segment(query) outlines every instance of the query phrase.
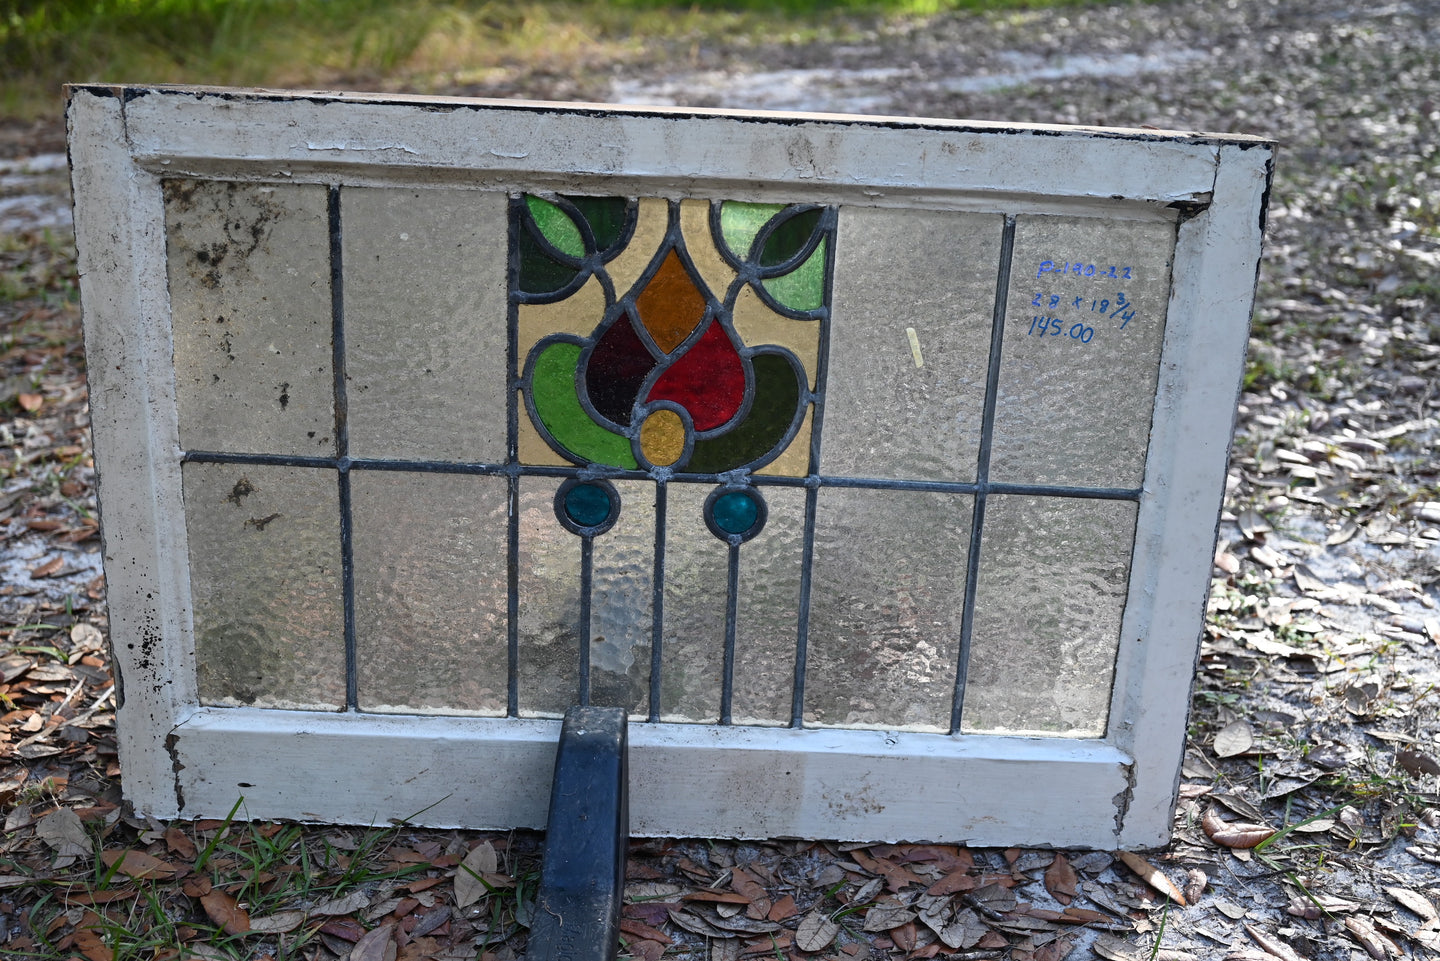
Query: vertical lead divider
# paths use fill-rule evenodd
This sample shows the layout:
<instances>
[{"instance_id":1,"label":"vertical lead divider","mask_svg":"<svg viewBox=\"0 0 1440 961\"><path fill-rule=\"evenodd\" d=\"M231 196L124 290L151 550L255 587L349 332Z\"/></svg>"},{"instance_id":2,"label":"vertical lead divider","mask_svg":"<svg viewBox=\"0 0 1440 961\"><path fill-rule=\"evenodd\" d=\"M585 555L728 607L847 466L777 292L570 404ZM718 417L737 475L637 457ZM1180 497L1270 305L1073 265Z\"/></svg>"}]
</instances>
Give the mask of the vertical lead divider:
<instances>
[{"instance_id":1,"label":"vertical lead divider","mask_svg":"<svg viewBox=\"0 0 1440 961\"><path fill-rule=\"evenodd\" d=\"M619 921L629 835L627 742L627 718L622 708L574 706L565 715L555 762L540 889L537 896L526 955L528 961L613 961L617 954Z\"/></svg>"}]
</instances>

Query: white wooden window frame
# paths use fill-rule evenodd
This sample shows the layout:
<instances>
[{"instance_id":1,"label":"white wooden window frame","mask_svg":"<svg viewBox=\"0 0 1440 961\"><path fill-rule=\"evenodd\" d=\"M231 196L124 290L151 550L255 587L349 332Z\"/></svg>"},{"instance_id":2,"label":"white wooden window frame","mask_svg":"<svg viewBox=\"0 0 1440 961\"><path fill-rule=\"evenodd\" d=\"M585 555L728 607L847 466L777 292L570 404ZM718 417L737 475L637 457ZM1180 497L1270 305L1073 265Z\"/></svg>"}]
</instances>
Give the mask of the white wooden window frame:
<instances>
[{"instance_id":1,"label":"white wooden window frame","mask_svg":"<svg viewBox=\"0 0 1440 961\"><path fill-rule=\"evenodd\" d=\"M1095 740L641 723L630 726L632 831L639 836L801 837L1133 848L1163 844L1169 837L1238 386L1245 355L1273 150L1266 141L1238 136L920 120L185 88L80 86L70 89L68 116L95 448L100 481L112 645L124 697L118 719L125 796L137 811L163 818L222 815L243 795L248 816L367 824L404 816L427 826L543 827L559 721L212 708L198 704L172 356L162 177L360 185L451 183L495 189L556 189L605 177L616 193L1021 212L1099 213L1121 209L1181 212L1167 322L1107 733Z\"/></svg>"}]
</instances>

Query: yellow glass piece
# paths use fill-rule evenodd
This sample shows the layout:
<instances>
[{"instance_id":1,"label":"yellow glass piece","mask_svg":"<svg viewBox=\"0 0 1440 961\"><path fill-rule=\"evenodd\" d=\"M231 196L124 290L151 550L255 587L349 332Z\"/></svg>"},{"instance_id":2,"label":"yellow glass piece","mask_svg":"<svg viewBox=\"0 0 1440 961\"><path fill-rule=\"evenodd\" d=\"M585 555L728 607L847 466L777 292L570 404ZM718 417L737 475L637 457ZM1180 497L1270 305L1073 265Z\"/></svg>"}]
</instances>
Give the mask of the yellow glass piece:
<instances>
[{"instance_id":1,"label":"yellow glass piece","mask_svg":"<svg viewBox=\"0 0 1440 961\"><path fill-rule=\"evenodd\" d=\"M536 343L545 337L557 333L568 333L583 337L589 335L604 315L606 307L603 288L597 278L591 277L577 292L565 300L548 304L522 304L517 307L517 374L522 373L528 355Z\"/></svg>"},{"instance_id":2,"label":"yellow glass piece","mask_svg":"<svg viewBox=\"0 0 1440 961\"><path fill-rule=\"evenodd\" d=\"M680 224L687 251L702 280L717 297L722 299L737 274L716 250L710 229L710 206L709 201L694 199L680 201Z\"/></svg>"},{"instance_id":3,"label":"yellow glass piece","mask_svg":"<svg viewBox=\"0 0 1440 961\"><path fill-rule=\"evenodd\" d=\"M521 414L518 420L517 451L518 463L529 466L573 466L549 447L539 434L525 410L523 399L519 400Z\"/></svg>"},{"instance_id":4,"label":"yellow glass piece","mask_svg":"<svg viewBox=\"0 0 1440 961\"><path fill-rule=\"evenodd\" d=\"M766 344L773 344L785 347L794 353L806 370L810 389L815 389L821 327L819 320L796 320L777 314L762 302L751 286L746 285L737 297L732 315L735 331L746 344L755 347Z\"/></svg>"},{"instance_id":5,"label":"yellow glass piece","mask_svg":"<svg viewBox=\"0 0 1440 961\"><path fill-rule=\"evenodd\" d=\"M637 221L634 234L630 242L620 254L606 265L606 269L614 285L615 296L620 297L626 294L649 265L664 238L668 225L668 202L659 198L641 198L637 206Z\"/></svg>"},{"instance_id":6,"label":"yellow glass piece","mask_svg":"<svg viewBox=\"0 0 1440 961\"><path fill-rule=\"evenodd\" d=\"M754 472L760 475L802 477L809 473L810 463L810 442L812 426L813 405L808 405L803 420L794 438L786 450L773 461Z\"/></svg>"},{"instance_id":7,"label":"yellow glass piece","mask_svg":"<svg viewBox=\"0 0 1440 961\"><path fill-rule=\"evenodd\" d=\"M674 464L683 453L685 441L684 422L675 411L662 408L651 413L641 426L640 437L641 452L652 465L662 467Z\"/></svg>"}]
</instances>

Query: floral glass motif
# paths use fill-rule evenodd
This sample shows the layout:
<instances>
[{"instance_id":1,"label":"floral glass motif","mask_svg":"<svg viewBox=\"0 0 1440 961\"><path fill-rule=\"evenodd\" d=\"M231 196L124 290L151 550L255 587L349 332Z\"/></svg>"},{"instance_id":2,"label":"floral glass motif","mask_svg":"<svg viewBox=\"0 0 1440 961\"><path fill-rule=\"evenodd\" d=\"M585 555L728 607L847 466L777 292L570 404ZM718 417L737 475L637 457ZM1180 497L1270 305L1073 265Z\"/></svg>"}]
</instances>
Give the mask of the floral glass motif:
<instances>
[{"instance_id":1,"label":"floral glass motif","mask_svg":"<svg viewBox=\"0 0 1440 961\"><path fill-rule=\"evenodd\" d=\"M813 388L826 319L836 213L831 207L727 202L714 203L526 195L512 201L512 299L520 305L558 304L597 282L603 294L603 311L583 333L564 327L520 346L525 413L547 447L569 464L646 471L662 476L760 470L809 437L805 414L818 398ZM735 320L735 301L748 289L772 316L762 329L813 328L789 338L804 354L783 343L754 342ZM761 515L758 497L735 493L713 500L706 519L730 536L753 530ZM638 255L649 261L628 286L609 268L623 257L633 262ZM639 220L666 218L658 246L648 248ZM778 471L802 476L811 467L807 456L788 459L797 469Z\"/></svg>"}]
</instances>

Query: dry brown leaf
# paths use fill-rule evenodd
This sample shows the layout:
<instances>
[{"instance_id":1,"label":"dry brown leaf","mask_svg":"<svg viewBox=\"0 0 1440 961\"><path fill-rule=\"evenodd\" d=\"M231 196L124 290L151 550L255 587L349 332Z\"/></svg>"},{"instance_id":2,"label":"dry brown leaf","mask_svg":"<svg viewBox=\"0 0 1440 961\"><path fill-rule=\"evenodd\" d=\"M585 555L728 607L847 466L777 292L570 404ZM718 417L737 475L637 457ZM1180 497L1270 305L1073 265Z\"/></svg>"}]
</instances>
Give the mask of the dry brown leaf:
<instances>
[{"instance_id":1,"label":"dry brown leaf","mask_svg":"<svg viewBox=\"0 0 1440 961\"><path fill-rule=\"evenodd\" d=\"M1057 854L1054 860L1044 874L1044 884L1047 891L1063 905L1069 905L1076 894L1078 877L1075 871L1063 854Z\"/></svg>"},{"instance_id":2,"label":"dry brown leaf","mask_svg":"<svg viewBox=\"0 0 1440 961\"><path fill-rule=\"evenodd\" d=\"M1187 903L1182 893L1161 871L1136 854L1122 851L1117 854L1125 864L1155 890L1168 897L1183 908Z\"/></svg>"},{"instance_id":3,"label":"dry brown leaf","mask_svg":"<svg viewBox=\"0 0 1440 961\"><path fill-rule=\"evenodd\" d=\"M838 923L830 919L827 913L819 909L814 909L801 920L795 935L795 945L801 950L807 952L817 952L827 947L837 935L840 927Z\"/></svg>"},{"instance_id":4,"label":"dry brown leaf","mask_svg":"<svg viewBox=\"0 0 1440 961\"><path fill-rule=\"evenodd\" d=\"M863 926L864 931L872 933L891 930L916 919L917 913L899 902L891 901L881 901L872 906L866 914Z\"/></svg>"},{"instance_id":5,"label":"dry brown leaf","mask_svg":"<svg viewBox=\"0 0 1440 961\"><path fill-rule=\"evenodd\" d=\"M1440 763L1430 756L1422 752L1405 749L1398 751L1395 756L1398 764L1409 773L1418 777L1425 775L1440 775Z\"/></svg>"},{"instance_id":6,"label":"dry brown leaf","mask_svg":"<svg viewBox=\"0 0 1440 961\"><path fill-rule=\"evenodd\" d=\"M1415 891L1400 887L1385 887L1385 891L1400 904L1426 921L1436 921L1438 916L1436 908L1429 898Z\"/></svg>"},{"instance_id":7,"label":"dry brown leaf","mask_svg":"<svg viewBox=\"0 0 1440 961\"><path fill-rule=\"evenodd\" d=\"M796 916L799 912L793 896L787 894L774 902L766 915L770 921L781 922Z\"/></svg>"},{"instance_id":8,"label":"dry brown leaf","mask_svg":"<svg viewBox=\"0 0 1440 961\"><path fill-rule=\"evenodd\" d=\"M1305 961L1302 957L1285 943L1263 931L1254 925L1247 923L1243 926L1247 933L1266 953L1283 961Z\"/></svg>"},{"instance_id":9,"label":"dry brown leaf","mask_svg":"<svg viewBox=\"0 0 1440 961\"><path fill-rule=\"evenodd\" d=\"M58 556L34 568L30 572L30 576L35 579L45 578L54 575L60 570L63 565L64 561L63 557Z\"/></svg>"},{"instance_id":10,"label":"dry brown leaf","mask_svg":"<svg viewBox=\"0 0 1440 961\"><path fill-rule=\"evenodd\" d=\"M40 819L36 827L36 835L56 852L57 857L79 858L88 856L92 853L91 840L77 814L69 808L60 808Z\"/></svg>"},{"instance_id":11,"label":"dry brown leaf","mask_svg":"<svg viewBox=\"0 0 1440 961\"><path fill-rule=\"evenodd\" d=\"M247 933L251 927L248 913L240 908L234 897L217 888L202 896L200 901L208 917L228 934L237 935Z\"/></svg>"},{"instance_id":12,"label":"dry brown leaf","mask_svg":"<svg viewBox=\"0 0 1440 961\"><path fill-rule=\"evenodd\" d=\"M282 911L271 915L257 918L251 918L249 932L253 934L276 934L287 933L296 929L304 923L307 915L302 911Z\"/></svg>"},{"instance_id":13,"label":"dry brown leaf","mask_svg":"<svg viewBox=\"0 0 1440 961\"><path fill-rule=\"evenodd\" d=\"M1373 959L1381 961L1388 957L1399 957L1403 954L1394 942L1377 931L1372 923L1367 919L1355 916L1345 918L1345 928Z\"/></svg>"},{"instance_id":14,"label":"dry brown leaf","mask_svg":"<svg viewBox=\"0 0 1440 961\"><path fill-rule=\"evenodd\" d=\"M113 961L113 952L105 943L101 932L105 923L94 912L86 910L75 929L73 945L89 961Z\"/></svg>"},{"instance_id":15,"label":"dry brown leaf","mask_svg":"<svg viewBox=\"0 0 1440 961\"><path fill-rule=\"evenodd\" d=\"M633 939L639 939L655 941L664 944L672 943L672 939L662 931L635 919L623 918L619 923L620 931Z\"/></svg>"},{"instance_id":16,"label":"dry brown leaf","mask_svg":"<svg viewBox=\"0 0 1440 961\"><path fill-rule=\"evenodd\" d=\"M456 907L463 909L479 901L488 891L486 884L481 876L495 873L498 868L498 859L491 841L483 840L471 850L457 868L454 885L455 889Z\"/></svg>"},{"instance_id":17,"label":"dry brown leaf","mask_svg":"<svg viewBox=\"0 0 1440 961\"><path fill-rule=\"evenodd\" d=\"M1246 850L1255 847L1276 833L1274 829L1261 825L1243 822L1228 823L1222 820L1212 807L1202 818L1202 828L1208 837L1217 844L1228 848Z\"/></svg>"},{"instance_id":18,"label":"dry brown leaf","mask_svg":"<svg viewBox=\"0 0 1440 961\"><path fill-rule=\"evenodd\" d=\"M1213 748L1216 755L1222 758L1239 756L1249 751L1254 744L1254 733L1250 723L1243 721L1236 721L1227 725L1216 734L1213 743Z\"/></svg>"},{"instance_id":19,"label":"dry brown leaf","mask_svg":"<svg viewBox=\"0 0 1440 961\"><path fill-rule=\"evenodd\" d=\"M930 895L949 895L973 890L980 885L979 879L975 876L968 873L968 869L963 868L952 872L928 887L926 893Z\"/></svg>"},{"instance_id":20,"label":"dry brown leaf","mask_svg":"<svg viewBox=\"0 0 1440 961\"><path fill-rule=\"evenodd\" d=\"M1117 937L1102 932L1097 937L1092 947L1095 954L1107 961L1148 961L1149 952L1136 945Z\"/></svg>"},{"instance_id":21,"label":"dry brown leaf","mask_svg":"<svg viewBox=\"0 0 1440 961\"><path fill-rule=\"evenodd\" d=\"M107 867L114 867L118 872L137 879L169 879L174 877L180 872L179 868L139 851L119 851L111 850L102 852L102 858Z\"/></svg>"},{"instance_id":22,"label":"dry brown leaf","mask_svg":"<svg viewBox=\"0 0 1440 961\"><path fill-rule=\"evenodd\" d=\"M198 852L194 844L184 831L177 826L172 825L165 830L164 839L169 852L188 861L193 861L198 856Z\"/></svg>"},{"instance_id":23,"label":"dry brown leaf","mask_svg":"<svg viewBox=\"0 0 1440 961\"><path fill-rule=\"evenodd\" d=\"M390 923L378 927L368 932L356 942L349 955L349 961L396 961L397 947L394 937L395 925Z\"/></svg>"}]
</instances>

